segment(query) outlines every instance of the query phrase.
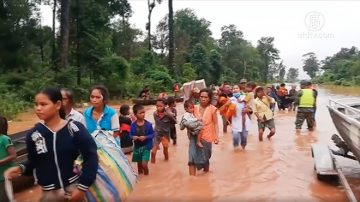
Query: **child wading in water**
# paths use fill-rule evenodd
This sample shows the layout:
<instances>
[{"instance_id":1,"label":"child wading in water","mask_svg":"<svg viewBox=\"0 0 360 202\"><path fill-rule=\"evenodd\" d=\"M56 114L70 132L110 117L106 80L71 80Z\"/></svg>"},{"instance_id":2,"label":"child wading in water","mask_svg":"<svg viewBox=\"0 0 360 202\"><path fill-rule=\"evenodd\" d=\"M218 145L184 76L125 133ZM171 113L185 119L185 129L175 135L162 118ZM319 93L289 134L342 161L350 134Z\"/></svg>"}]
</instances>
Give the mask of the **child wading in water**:
<instances>
[{"instance_id":1,"label":"child wading in water","mask_svg":"<svg viewBox=\"0 0 360 202\"><path fill-rule=\"evenodd\" d=\"M189 137L192 135L196 136L196 142L197 146L202 147L203 147L202 143L201 142L201 135L200 133L203 127L203 123L198 119L194 116L194 104L192 101L188 100L184 103L185 112L186 111L183 116L180 124L181 130L185 129L186 128L187 129L187 133Z\"/></svg>"},{"instance_id":2,"label":"child wading in water","mask_svg":"<svg viewBox=\"0 0 360 202\"><path fill-rule=\"evenodd\" d=\"M5 170L13 166L12 160L13 161L16 157L17 155L13 144L9 136L7 135L8 127L7 119L4 117L0 116L0 201L3 202L8 202L9 200L7 197L5 190L4 175Z\"/></svg>"},{"instance_id":3,"label":"child wading in water","mask_svg":"<svg viewBox=\"0 0 360 202\"><path fill-rule=\"evenodd\" d=\"M26 136L26 142L28 154L28 159L26 163L15 167L9 168L5 173L5 177L10 180L21 175L32 176L35 169L39 185L43 188L41 202L66 201L66 200L75 201L83 201L87 190L92 185L96 178L98 166L97 146L94 140L90 135L82 124L76 121L65 121L65 112L61 110L62 100L62 96L60 90L55 88L46 88L35 96L35 110L39 119L43 120L43 123L38 123L30 130ZM83 160L82 168L80 174L75 173L74 169L74 162L81 153Z\"/></svg>"},{"instance_id":4,"label":"child wading in water","mask_svg":"<svg viewBox=\"0 0 360 202\"><path fill-rule=\"evenodd\" d=\"M263 141L263 135L265 127L269 128L270 132L267 137L270 141L270 139L274 134L275 136L275 124L272 111L270 108L271 103L275 103L275 100L269 96L266 95L263 88L259 86L256 90L256 95L257 97L254 102L254 106L253 111L256 116L258 120L259 141Z\"/></svg>"},{"instance_id":5,"label":"child wading in water","mask_svg":"<svg viewBox=\"0 0 360 202\"><path fill-rule=\"evenodd\" d=\"M131 124L130 136L134 141L134 148L132 160L133 162L137 162L138 169L138 173L147 175L149 174L148 163L150 159L150 152L153 146L154 131L151 123L145 120L145 110L143 106L137 104L133 106L133 112L136 117L136 121Z\"/></svg>"},{"instance_id":6,"label":"child wading in water","mask_svg":"<svg viewBox=\"0 0 360 202\"><path fill-rule=\"evenodd\" d=\"M170 97L167 99L168 109L173 115L176 122L174 124L170 124L170 137L173 141L173 145L176 145L177 143L177 139L176 124L177 120L176 119L177 115L177 111L175 107L176 107L176 101L174 97Z\"/></svg>"},{"instance_id":7,"label":"child wading in water","mask_svg":"<svg viewBox=\"0 0 360 202\"><path fill-rule=\"evenodd\" d=\"M160 142L163 146L163 151L165 159L165 160L169 160L168 147L169 147L170 135L170 131L171 125L175 124L176 122L174 115L169 110L165 109L166 104L164 99L158 99L156 103L156 108L158 109L154 112L155 128L155 144L152 150L151 157L151 163L155 163L156 161L156 154L160 144Z\"/></svg>"},{"instance_id":8,"label":"child wading in water","mask_svg":"<svg viewBox=\"0 0 360 202\"><path fill-rule=\"evenodd\" d=\"M126 104L121 106L119 111L120 113L119 119L120 131L120 142L122 150L125 154L130 153L133 149L133 142L130 136L130 127L132 122L130 117L130 107Z\"/></svg>"}]
</instances>

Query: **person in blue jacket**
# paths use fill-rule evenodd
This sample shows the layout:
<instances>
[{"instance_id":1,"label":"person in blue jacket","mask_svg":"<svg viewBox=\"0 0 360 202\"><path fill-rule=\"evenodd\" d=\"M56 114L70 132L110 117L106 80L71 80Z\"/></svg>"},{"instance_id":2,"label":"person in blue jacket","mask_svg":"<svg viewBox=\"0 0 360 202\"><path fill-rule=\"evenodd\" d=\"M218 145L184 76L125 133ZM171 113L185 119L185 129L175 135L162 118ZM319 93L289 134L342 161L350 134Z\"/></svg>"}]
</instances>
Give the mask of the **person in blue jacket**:
<instances>
[{"instance_id":1,"label":"person in blue jacket","mask_svg":"<svg viewBox=\"0 0 360 202\"><path fill-rule=\"evenodd\" d=\"M132 161L137 162L138 170L139 174L149 175L148 163L150 159L150 152L153 147L154 130L152 124L145 119L145 110L143 106L136 103L133 107L133 111L136 117L136 121L134 121L131 125L130 133L130 137L134 140L134 147Z\"/></svg>"},{"instance_id":2,"label":"person in blue jacket","mask_svg":"<svg viewBox=\"0 0 360 202\"><path fill-rule=\"evenodd\" d=\"M91 88L90 93L90 101L93 106L86 109L85 108L84 115L87 129L91 135L95 130L99 130L114 131L114 137L117 138L119 137L120 133L119 117L115 109L111 108L107 104L109 100L109 93L106 87L102 85L96 85Z\"/></svg>"},{"instance_id":3,"label":"person in blue jacket","mask_svg":"<svg viewBox=\"0 0 360 202\"><path fill-rule=\"evenodd\" d=\"M67 200L72 201L79 201L84 200L85 193L95 180L97 172L98 166L97 146L94 140L88 133L85 127L80 122L64 120L65 114L61 107L62 105L62 96L60 90L56 88L46 88L35 96L35 109L37 117L43 121L35 125L26 135L26 142L28 154L28 158L27 162L18 166L10 168L4 174L5 178L12 179L18 176L23 175L32 176L34 169L38 180L38 184L42 187L43 192L40 201L42 202L63 201ZM79 174L74 171L74 162L80 154L83 158L82 170Z\"/></svg>"}]
</instances>

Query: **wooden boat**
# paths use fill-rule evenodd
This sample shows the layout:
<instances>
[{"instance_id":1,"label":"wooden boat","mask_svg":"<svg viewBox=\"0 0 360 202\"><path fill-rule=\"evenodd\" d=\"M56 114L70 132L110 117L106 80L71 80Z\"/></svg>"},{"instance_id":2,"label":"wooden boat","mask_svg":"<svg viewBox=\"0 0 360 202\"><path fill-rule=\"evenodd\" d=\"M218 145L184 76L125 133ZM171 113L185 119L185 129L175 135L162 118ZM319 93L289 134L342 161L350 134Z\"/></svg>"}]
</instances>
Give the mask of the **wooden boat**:
<instances>
[{"instance_id":1,"label":"wooden boat","mask_svg":"<svg viewBox=\"0 0 360 202\"><path fill-rule=\"evenodd\" d=\"M360 99L342 99L340 100L329 100L328 109L334 124L341 137L349 148L358 161L360 161Z\"/></svg>"},{"instance_id":2,"label":"wooden boat","mask_svg":"<svg viewBox=\"0 0 360 202\"><path fill-rule=\"evenodd\" d=\"M28 130L26 130L10 135L10 137L14 145L15 149L17 153L17 157L14 163L16 164L23 163L27 160L27 152L25 140ZM34 177L31 177L21 176L19 177L14 179L12 183L13 183L13 188L15 193L25 189L33 185L35 181Z\"/></svg>"}]
</instances>

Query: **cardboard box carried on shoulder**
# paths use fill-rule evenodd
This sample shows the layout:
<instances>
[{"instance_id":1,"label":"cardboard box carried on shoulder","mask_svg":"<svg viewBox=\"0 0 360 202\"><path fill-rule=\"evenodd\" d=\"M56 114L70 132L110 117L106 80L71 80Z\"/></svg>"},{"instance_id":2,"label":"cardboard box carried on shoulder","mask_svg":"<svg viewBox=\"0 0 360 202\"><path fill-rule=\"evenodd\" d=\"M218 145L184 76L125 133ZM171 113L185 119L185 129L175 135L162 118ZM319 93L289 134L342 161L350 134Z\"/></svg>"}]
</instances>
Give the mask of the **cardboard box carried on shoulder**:
<instances>
[{"instance_id":1,"label":"cardboard box carried on shoulder","mask_svg":"<svg viewBox=\"0 0 360 202\"><path fill-rule=\"evenodd\" d=\"M191 88L192 82L186 82L188 83L184 83L182 87L184 95L184 100L190 99L189 98L191 94ZM204 79L200 79L202 80L196 80L194 83L194 88L198 88L200 90L204 88L206 88L206 84Z\"/></svg>"}]
</instances>

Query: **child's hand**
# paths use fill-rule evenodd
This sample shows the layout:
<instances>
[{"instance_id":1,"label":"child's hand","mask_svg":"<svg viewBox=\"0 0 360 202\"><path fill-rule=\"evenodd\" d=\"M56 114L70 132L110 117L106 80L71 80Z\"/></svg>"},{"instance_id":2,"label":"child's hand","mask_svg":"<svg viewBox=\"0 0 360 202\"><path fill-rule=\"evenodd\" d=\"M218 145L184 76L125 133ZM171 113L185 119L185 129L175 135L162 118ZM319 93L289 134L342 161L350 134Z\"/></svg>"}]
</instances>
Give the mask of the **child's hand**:
<instances>
[{"instance_id":1,"label":"child's hand","mask_svg":"<svg viewBox=\"0 0 360 202\"><path fill-rule=\"evenodd\" d=\"M20 176L22 172L21 168L19 167L21 166L15 166L17 167L12 167L6 170L4 174L4 177L7 179L11 180L15 178Z\"/></svg>"},{"instance_id":2,"label":"child's hand","mask_svg":"<svg viewBox=\"0 0 360 202\"><path fill-rule=\"evenodd\" d=\"M144 141L146 138L146 136L140 136L139 139L140 141Z\"/></svg>"},{"instance_id":3,"label":"child's hand","mask_svg":"<svg viewBox=\"0 0 360 202\"><path fill-rule=\"evenodd\" d=\"M134 136L133 139L134 140L138 140L140 138L138 136Z\"/></svg>"}]
</instances>

